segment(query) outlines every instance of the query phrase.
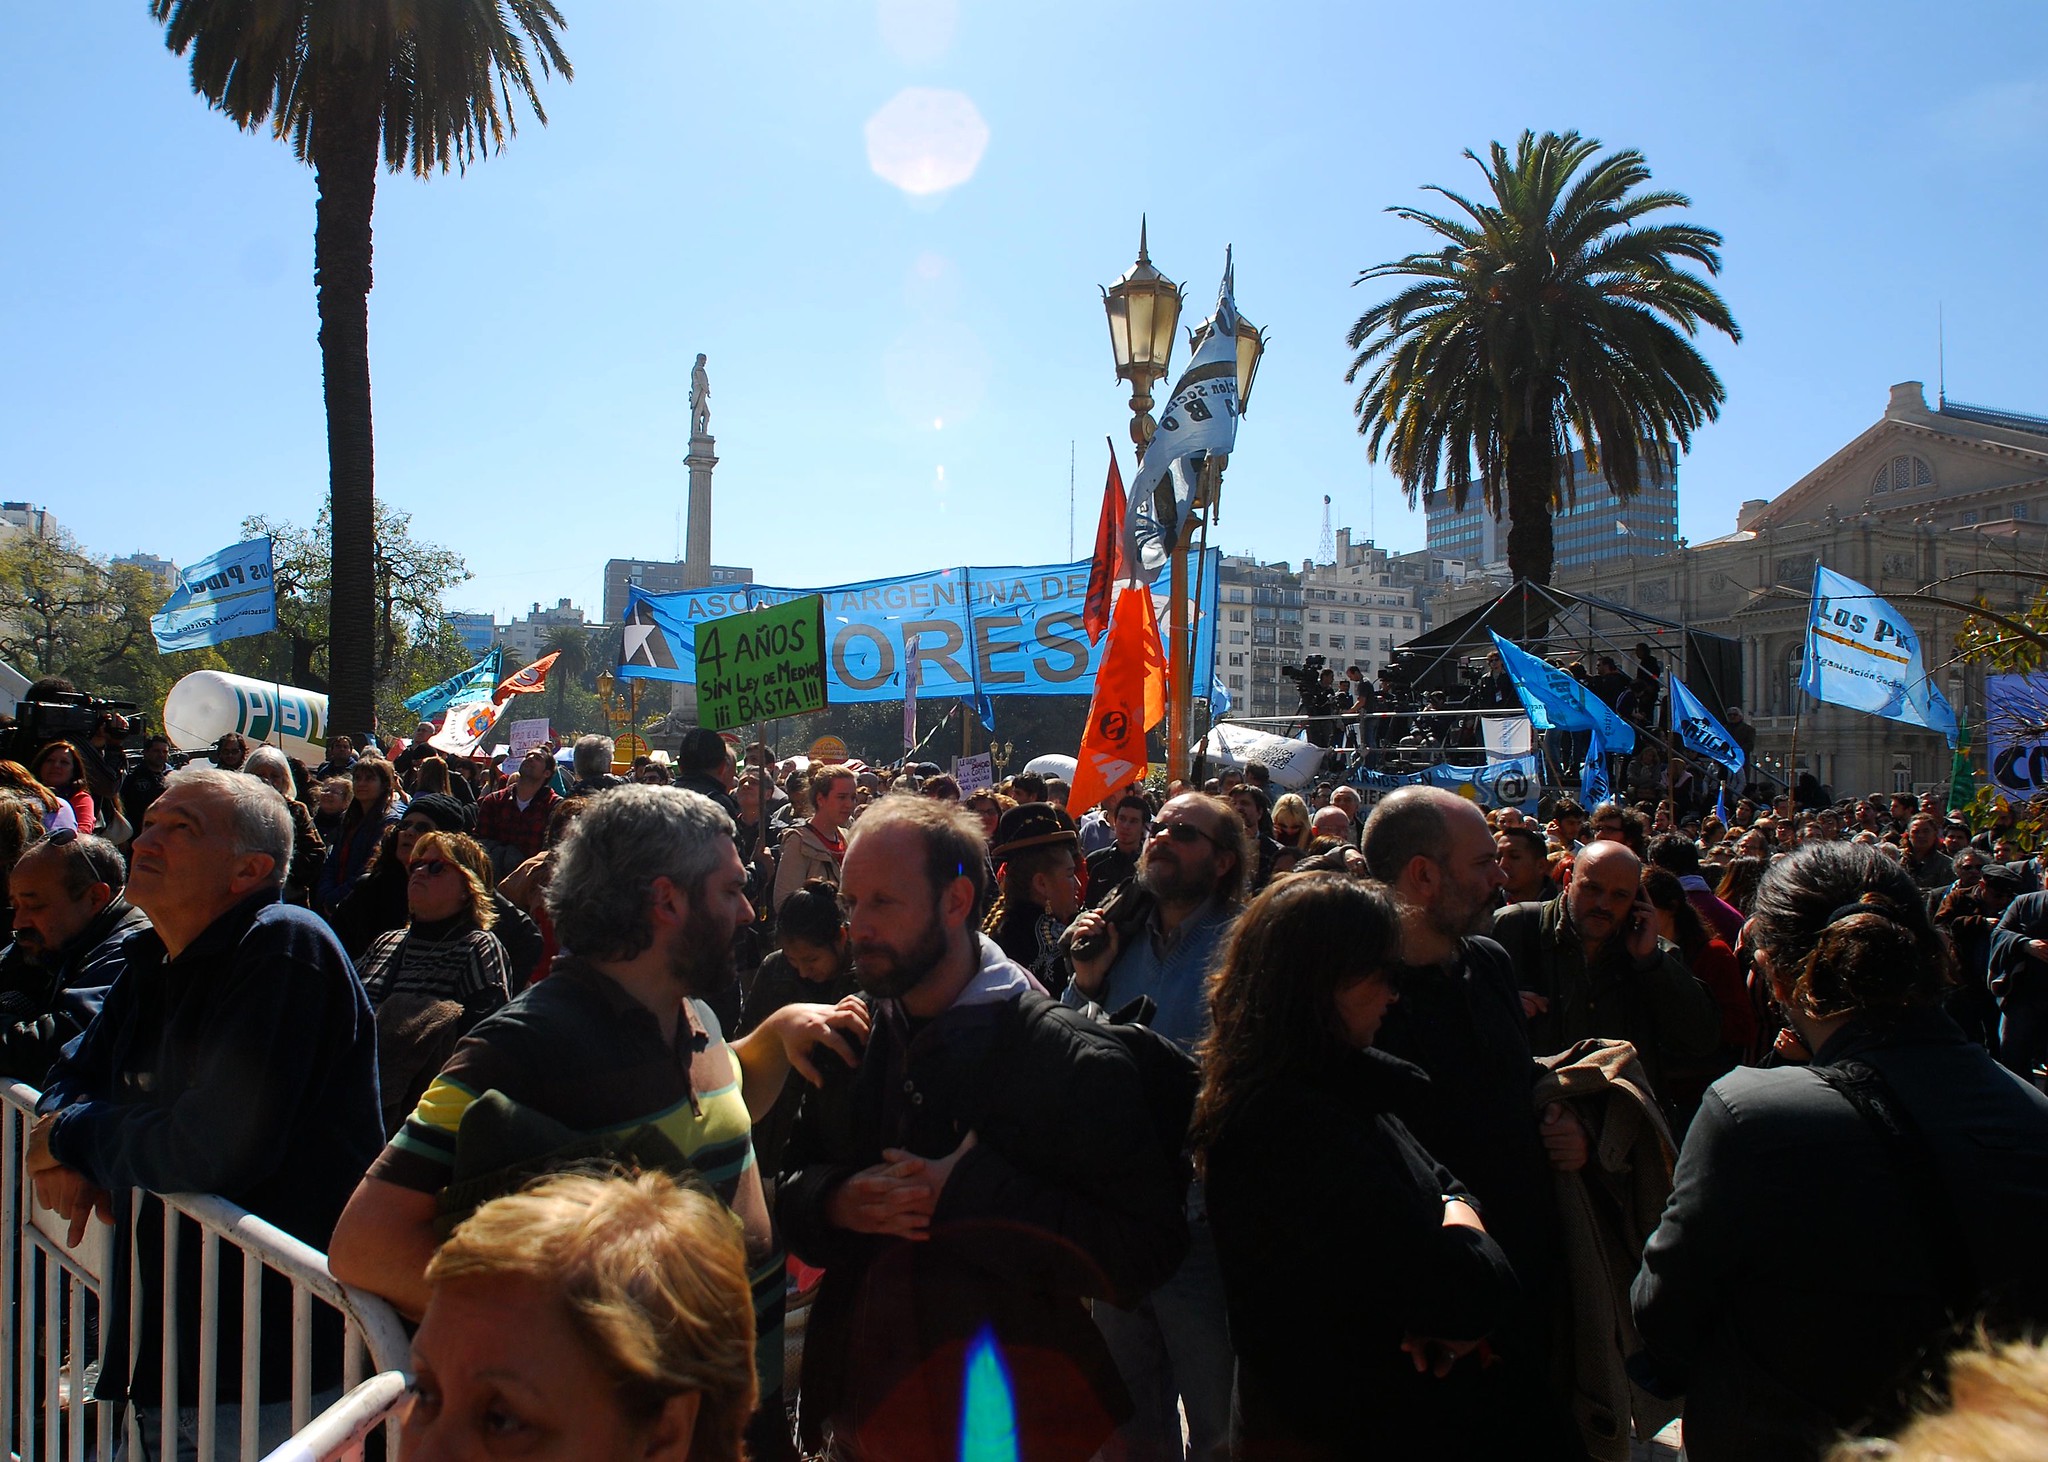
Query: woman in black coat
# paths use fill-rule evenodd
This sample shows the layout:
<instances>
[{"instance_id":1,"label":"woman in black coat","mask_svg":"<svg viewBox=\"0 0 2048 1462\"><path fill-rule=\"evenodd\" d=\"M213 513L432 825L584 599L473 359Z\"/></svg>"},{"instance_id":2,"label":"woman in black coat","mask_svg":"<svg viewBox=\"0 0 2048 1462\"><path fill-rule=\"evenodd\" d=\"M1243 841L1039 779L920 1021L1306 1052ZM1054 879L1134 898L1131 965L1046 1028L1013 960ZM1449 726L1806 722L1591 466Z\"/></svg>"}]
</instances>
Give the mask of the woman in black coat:
<instances>
[{"instance_id":1,"label":"woman in black coat","mask_svg":"<svg viewBox=\"0 0 2048 1462\"><path fill-rule=\"evenodd\" d=\"M1398 998L1386 972L1398 956L1398 913L1384 889L1339 875L1315 874L1284 878L1253 902L1241 918L1210 990L1212 1031L1203 1049L1204 1081L1192 1129L1206 1172L1208 1208L1220 1259L1237 1366L1237 1456L1248 1462L1380 1456L1442 1459L1512 1456L1525 1423L1473 1354L1515 1301L1516 1279L1464 1188L1408 1132L1397 1113L1429 1085L1422 1070L1370 1047L1386 1009Z\"/></svg>"},{"instance_id":2,"label":"woman in black coat","mask_svg":"<svg viewBox=\"0 0 2048 1462\"><path fill-rule=\"evenodd\" d=\"M1685 1450L1695 1462L1811 1462L1845 1430L1884 1430L1958 1331L1985 1319L1995 1331L2048 1319L2048 1099L1996 1063L1943 1013L1951 957L1909 875L1871 847L1818 841L1772 862L1758 889L1744 942L1812 1064L1732 1071L1712 1084L1686 1137L1663 1221L1648 1242L1632 1296L1636 1322L1663 1391L1685 1395Z\"/></svg>"}]
</instances>

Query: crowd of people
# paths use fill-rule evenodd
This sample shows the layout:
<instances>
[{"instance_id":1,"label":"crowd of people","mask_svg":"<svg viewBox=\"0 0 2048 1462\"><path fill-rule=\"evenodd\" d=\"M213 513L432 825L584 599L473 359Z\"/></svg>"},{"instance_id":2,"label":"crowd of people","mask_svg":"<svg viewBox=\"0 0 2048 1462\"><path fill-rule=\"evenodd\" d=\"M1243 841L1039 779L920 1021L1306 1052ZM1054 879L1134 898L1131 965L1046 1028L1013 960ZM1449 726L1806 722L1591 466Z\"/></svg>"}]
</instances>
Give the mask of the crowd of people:
<instances>
[{"instance_id":1,"label":"crowd of people","mask_svg":"<svg viewBox=\"0 0 2048 1462\"><path fill-rule=\"evenodd\" d=\"M80 1234L138 1192L215 1192L327 1253L335 1275L417 1319L406 1456L466 1457L513 1439L569 1457L953 1459L978 1418L1011 1428L1023 1459L1619 1458L1681 1413L1690 1457L1818 1459L1849 1437L1902 1426L1922 1384L1970 1333L2015 1341L2048 1316L2047 889L2006 818L1979 833L1904 794L1814 807L1741 800L1725 824L1671 801L1492 809L1427 786L1366 802L1341 781L1283 791L1256 765L1192 786L1124 787L1075 819L1064 783L1029 773L968 791L935 767L803 763L692 730L674 756L616 769L602 736L485 765L444 758L423 726L401 747L334 737L319 768L225 737L206 765L171 772L157 742L130 768L70 746L82 787L46 782L63 757L0 764L0 841L16 937L0 958L0 1070L44 1092L25 1156L38 1199ZM140 1231L136 1315L106 1313L98 1396L127 1403L142 1436L192 1431L201 1307L162 1313L164 1242ZM290 1293L266 1283L258 1395L242 1396L238 1333L221 1327L222 1433L251 1405L267 1445L289 1435ZM239 1265L203 1279L196 1244L170 1255L186 1297L206 1283L237 1313ZM315 1388L339 1389L339 1336L315 1327ZM161 1394L163 1346L178 1348L181 1395ZM2010 1347L1957 1372L2011 1375Z\"/></svg>"}]
</instances>

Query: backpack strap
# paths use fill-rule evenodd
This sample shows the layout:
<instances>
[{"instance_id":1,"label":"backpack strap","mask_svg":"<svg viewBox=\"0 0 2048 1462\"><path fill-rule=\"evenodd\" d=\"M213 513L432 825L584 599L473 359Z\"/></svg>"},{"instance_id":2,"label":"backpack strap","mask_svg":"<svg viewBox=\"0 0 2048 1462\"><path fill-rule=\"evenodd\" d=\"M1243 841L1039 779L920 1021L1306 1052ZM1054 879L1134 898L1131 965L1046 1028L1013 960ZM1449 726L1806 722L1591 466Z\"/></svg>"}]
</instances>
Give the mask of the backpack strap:
<instances>
[{"instance_id":1,"label":"backpack strap","mask_svg":"<svg viewBox=\"0 0 2048 1462\"><path fill-rule=\"evenodd\" d=\"M1921 1128L1877 1067L1854 1057L1835 1064L1808 1068L1855 1109L1889 1160L1920 1226L1941 1299L1954 1320L1967 1317L1978 1308L1983 1291L1966 1234L1932 1147Z\"/></svg>"}]
</instances>

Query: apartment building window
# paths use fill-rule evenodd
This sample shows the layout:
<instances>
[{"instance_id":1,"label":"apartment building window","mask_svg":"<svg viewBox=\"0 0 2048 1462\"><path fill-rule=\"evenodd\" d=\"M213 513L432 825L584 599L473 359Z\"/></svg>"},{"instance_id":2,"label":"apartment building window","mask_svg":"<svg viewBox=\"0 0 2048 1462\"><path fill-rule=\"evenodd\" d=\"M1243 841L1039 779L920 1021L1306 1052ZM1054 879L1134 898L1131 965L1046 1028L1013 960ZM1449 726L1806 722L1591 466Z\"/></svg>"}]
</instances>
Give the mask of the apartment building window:
<instances>
[{"instance_id":1,"label":"apartment building window","mask_svg":"<svg viewBox=\"0 0 2048 1462\"><path fill-rule=\"evenodd\" d=\"M1229 655L1228 660L1229 665L1236 667L1242 667L1246 662L1246 656L1242 653L1234 653Z\"/></svg>"},{"instance_id":2,"label":"apartment building window","mask_svg":"<svg viewBox=\"0 0 2048 1462\"><path fill-rule=\"evenodd\" d=\"M1346 611L1342 610L1332 610L1330 614L1330 624L1342 624L1346 623Z\"/></svg>"},{"instance_id":3,"label":"apartment building window","mask_svg":"<svg viewBox=\"0 0 2048 1462\"><path fill-rule=\"evenodd\" d=\"M1307 615L1308 621L1312 623L1321 623L1323 618L1320 610L1310 610Z\"/></svg>"},{"instance_id":4,"label":"apartment building window","mask_svg":"<svg viewBox=\"0 0 2048 1462\"><path fill-rule=\"evenodd\" d=\"M1229 686L1231 690L1242 692L1245 687L1245 678L1239 674L1228 677Z\"/></svg>"},{"instance_id":5,"label":"apartment building window","mask_svg":"<svg viewBox=\"0 0 2048 1462\"><path fill-rule=\"evenodd\" d=\"M1229 643L1235 645L1244 644L1247 639L1247 633L1244 631L1229 631Z\"/></svg>"},{"instance_id":6,"label":"apartment building window","mask_svg":"<svg viewBox=\"0 0 2048 1462\"><path fill-rule=\"evenodd\" d=\"M1321 638L1320 634L1314 633L1310 633L1307 638L1308 645L1313 648L1320 648L1321 644Z\"/></svg>"},{"instance_id":7,"label":"apartment building window","mask_svg":"<svg viewBox=\"0 0 2048 1462\"><path fill-rule=\"evenodd\" d=\"M1403 629L1414 629L1414 616L1402 615L1401 625Z\"/></svg>"},{"instance_id":8,"label":"apartment building window","mask_svg":"<svg viewBox=\"0 0 2048 1462\"><path fill-rule=\"evenodd\" d=\"M1345 648L1345 637L1340 635L1332 635L1329 639L1329 647L1334 650L1341 650Z\"/></svg>"},{"instance_id":9,"label":"apartment building window","mask_svg":"<svg viewBox=\"0 0 2048 1462\"><path fill-rule=\"evenodd\" d=\"M1229 611L1229 618L1232 623L1243 623L1246 619L1246 611L1242 609L1233 609Z\"/></svg>"},{"instance_id":10,"label":"apartment building window","mask_svg":"<svg viewBox=\"0 0 2048 1462\"><path fill-rule=\"evenodd\" d=\"M1393 617L1385 614L1378 616L1379 627L1384 628L1391 628L1393 624Z\"/></svg>"}]
</instances>

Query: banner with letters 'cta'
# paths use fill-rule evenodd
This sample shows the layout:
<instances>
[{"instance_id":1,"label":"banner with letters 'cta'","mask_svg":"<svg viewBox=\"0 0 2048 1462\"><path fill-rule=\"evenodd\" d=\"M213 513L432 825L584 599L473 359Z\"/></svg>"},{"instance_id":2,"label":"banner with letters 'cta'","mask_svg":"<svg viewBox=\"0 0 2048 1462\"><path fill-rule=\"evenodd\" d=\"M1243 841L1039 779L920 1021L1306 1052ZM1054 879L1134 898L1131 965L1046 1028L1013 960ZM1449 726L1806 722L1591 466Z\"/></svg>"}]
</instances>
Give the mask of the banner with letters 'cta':
<instances>
[{"instance_id":1,"label":"banner with letters 'cta'","mask_svg":"<svg viewBox=\"0 0 2048 1462\"><path fill-rule=\"evenodd\" d=\"M822 588L781 588L750 584L658 595L629 590L617 677L696 683L695 630L697 623L816 593L823 597L828 704L903 701L906 657L914 652L918 661L916 693L921 699L967 698L982 706L990 695L1092 695L1102 644L1091 645L1082 622L1091 562L1018 567L965 567ZM1210 549L1206 566L1189 563L1188 585L1202 584L1192 695L1206 697L1215 656L1214 623L1220 550ZM1158 620L1168 622L1165 575L1154 588Z\"/></svg>"}]
</instances>

